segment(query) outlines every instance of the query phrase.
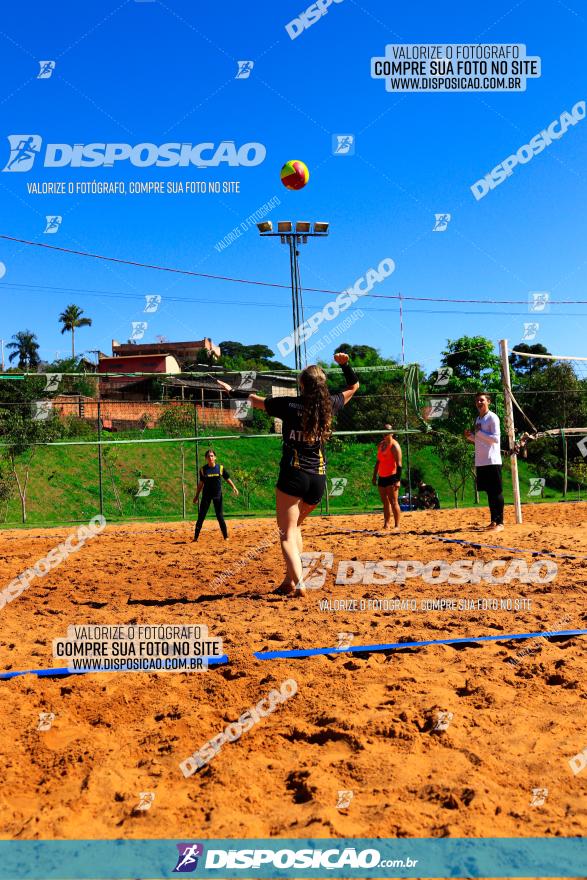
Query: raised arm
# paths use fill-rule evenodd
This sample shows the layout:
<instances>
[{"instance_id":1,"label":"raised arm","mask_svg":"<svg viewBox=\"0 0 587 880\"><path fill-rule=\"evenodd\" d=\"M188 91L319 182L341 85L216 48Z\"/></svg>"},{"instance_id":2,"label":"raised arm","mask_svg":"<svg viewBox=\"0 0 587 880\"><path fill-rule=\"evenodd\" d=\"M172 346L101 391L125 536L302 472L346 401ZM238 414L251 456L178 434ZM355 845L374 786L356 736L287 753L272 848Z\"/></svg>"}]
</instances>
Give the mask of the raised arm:
<instances>
[{"instance_id":1,"label":"raised arm","mask_svg":"<svg viewBox=\"0 0 587 880\"><path fill-rule=\"evenodd\" d=\"M346 405L360 387L359 381L357 376L350 365L348 353L339 352L334 355L334 360L341 368L344 376L347 382L347 386L342 392L344 403Z\"/></svg>"}]
</instances>

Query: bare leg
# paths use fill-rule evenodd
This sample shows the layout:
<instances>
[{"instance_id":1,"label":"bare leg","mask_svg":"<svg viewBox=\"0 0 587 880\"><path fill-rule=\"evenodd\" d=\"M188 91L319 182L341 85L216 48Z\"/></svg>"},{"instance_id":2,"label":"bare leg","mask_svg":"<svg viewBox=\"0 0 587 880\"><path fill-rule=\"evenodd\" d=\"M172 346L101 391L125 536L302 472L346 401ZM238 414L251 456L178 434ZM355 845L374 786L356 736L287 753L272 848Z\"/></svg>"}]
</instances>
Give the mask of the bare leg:
<instances>
[{"instance_id":1,"label":"bare leg","mask_svg":"<svg viewBox=\"0 0 587 880\"><path fill-rule=\"evenodd\" d=\"M301 539L299 524L302 501L298 498L286 494L279 489L276 489L276 517L280 536L281 550L287 567L281 587L289 587L293 590L303 579L303 571L299 546Z\"/></svg>"},{"instance_id":2,"label":"bare leg","mask_svg":"<svg viewBox=\"0 0 587 880\"><path fill-rule=\"evenodd\" d=\"M317 505L310 505L303 501L300 501L300 511L298 519L297 540L297 544L300 555L303 553L303 541L301 529L301 526L307 516L314 510Z\"/></svg>"},{"instance_id":3,"label":"bare leg","mask_svg":"<svg viewBox=\"0 0 587 880\"><path fill-rule=\"evenodd\" d=\"M391 523L392 511L391 507L390 500L387 493L388 491L388 487L378 486L379 492L383 504L384 518L384 524L383 528L385 529L389 528Z\"/></svg>"},{"instance_id":4,"label":"bare leg","mask_svg":"<svg viewBox=\"0 0 587 880\"><path fill-rule=\"evenodd\" d=\"M388 487L389 495L389 501L391 509L393 513L394 523L396 531L399 531L401 514L401 509L399 503L399 483L395 483Z\"/></svg>"}]
</instances>

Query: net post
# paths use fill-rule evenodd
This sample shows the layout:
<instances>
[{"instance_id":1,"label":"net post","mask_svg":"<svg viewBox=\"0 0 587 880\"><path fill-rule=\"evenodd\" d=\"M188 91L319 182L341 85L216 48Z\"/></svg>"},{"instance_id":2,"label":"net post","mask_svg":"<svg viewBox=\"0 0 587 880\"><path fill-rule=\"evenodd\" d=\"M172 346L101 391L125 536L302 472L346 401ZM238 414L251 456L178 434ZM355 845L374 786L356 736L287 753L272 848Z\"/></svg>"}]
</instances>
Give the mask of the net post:
<instances>
[{"instance_id":1,"label":"net post","mask_svg":"<svg viewBox=\"0 0 587 880\"><path fill-rule=\"evenodd\" d=\"M99 395L97 402L97 411L98 447L98 469L99 491L99 501L100 515L103 516L104 505L103 482L102 440L102 427L101 404L101 399Z\"/></svg>"},{"instance_id":2,"label":"net post","mask_svg":"<svg viewBox=\"0 0 587 880\"><path fill-rule=\"evenodd\" d=\"M513 450L515 445L515 434L510 376L508 356L508 343L507 339L502 339L499 343L501 360L502 375L502 379L504 390L504 408L506 425L510 449ZM517 524L523 523L520 494L517 455L513 451L510 456L510 461L515 512L515 520Z\"/></svg>"},{"instance_id":3,"label":"net post","mask_svg":"<svg viewBox=\"0 0 587 880\"><path fill-rule=\"evenodd\" d=\"M194 430L195 452L196 476L196 486L198 485L200 472L199 465L198 426L197 404L195 395L193 399L194 411ZM197 508L197 513L199 516L200 504L198 497Z\"/></svg>"},{"instance_id":4,"label":"net post","mask_svg":"<svg viewBox=\"0 0 587 880\"><path fill-rule=\"evenodd\" d=\"M561 435L563 447L564 465L564 475L563 496L566 500L568 488L568 452L567 441L565 432L564 428L561 428ZM563 400L564 402L564 395ZM566 425L566 419L565 422Z\"/></svg>"}]
</instances>

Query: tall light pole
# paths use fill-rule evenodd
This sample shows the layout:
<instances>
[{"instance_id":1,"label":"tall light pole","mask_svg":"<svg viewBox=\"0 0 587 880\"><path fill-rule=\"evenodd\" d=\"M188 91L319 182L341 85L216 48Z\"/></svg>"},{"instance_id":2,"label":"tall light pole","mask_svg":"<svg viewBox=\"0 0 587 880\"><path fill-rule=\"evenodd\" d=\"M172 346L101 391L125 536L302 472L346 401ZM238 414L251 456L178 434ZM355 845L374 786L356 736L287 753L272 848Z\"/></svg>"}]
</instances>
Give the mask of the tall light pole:
<instances>
[{"instance_id":1,"label":"tall light pole","mask_svg":"<svg viewBox=\"0 0 587 880\"><path fill-rule=\"evenodd\" d=\"M312 223L305 221L297 221L294 228L292 221L277 221L277 232L273 232L273 225L271 221L264 221L257 224L259 232L262 237L280 237L281 243L288 244L290 257L290 267L292 298L292 312L294 347L295 369L299 372L305 365L305 342L303 359L299 335L299 329L304 321L304 315L302 291L298 260L300 244L306 244L309 237L318 237L323 238L329 234L329 223L321 221L314 222L312 232Z\"/></svg>"}]
</instances>

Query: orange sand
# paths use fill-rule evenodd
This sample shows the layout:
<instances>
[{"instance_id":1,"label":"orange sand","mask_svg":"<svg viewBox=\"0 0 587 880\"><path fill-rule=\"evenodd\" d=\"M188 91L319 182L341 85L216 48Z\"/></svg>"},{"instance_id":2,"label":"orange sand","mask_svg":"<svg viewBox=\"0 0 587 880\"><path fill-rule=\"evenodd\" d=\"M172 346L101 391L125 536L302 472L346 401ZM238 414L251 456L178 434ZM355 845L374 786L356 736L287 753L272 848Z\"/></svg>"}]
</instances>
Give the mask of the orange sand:
<instances>
[{"instance_id":1,"label":"orange sand","mask_svg":"<svg viewBox=\"0 0 587 880\"><path fill-rule=\"evenodd\" d=\"M68 624L202 623L223 640L231 665L199 673L113 673L39 679L33 675L0 682L3 716L0 798L2 835L7 838L120 838L301 837L569 836L587 833L586 771L573 776L567 760L587 747L586 637L534 641L515 669L504 661L529 645L524 642L429 647L393 652L260 662L252 651L336 645L338 632L353 632L355 645L552 629L565 616L571 621L564 628L587 628L587 560L561 560L556 581L541 585L432 586L415 579L402 586L336 586L330 572L323 587L298 600L273 595L283 564L277 543L259 553L222 586L210 586L214 578L276 532L269 519L229 524L231 538L224 544L214 520L209 519L197 545L192 544L190 524L115 524L0 611L0 671L53 666L51 639L65 635ZM346 531L379 527L380 516L312 518L304 528L305 550L331 551L338 560L511 558L507 552L439 544L427 537L433 533L486 543L587 555L587 505L563 504L525 507L525 523L489 537L476 531L486 518L484 509L404 514L402 534L377 537ZM531 599L531 610L509 611L328 612L319 610L320 598L403 597L525 597ZM286 678L296 679L299 692L233 744L227 744L206 768L186 780L178 768L179 763ZM73 529L1 532L0 584L4 585L66 537ZM454 713L446 732L432 731L439 710ZM40 712L55 712L53 727L45 732L36 730ZM545 805L530 807L532 788L548 788ZM156 793L149 811L136 811L141 791ZM348 810L336 809L338 790L354 791Z\"/></svg>"}]
</instances>

